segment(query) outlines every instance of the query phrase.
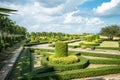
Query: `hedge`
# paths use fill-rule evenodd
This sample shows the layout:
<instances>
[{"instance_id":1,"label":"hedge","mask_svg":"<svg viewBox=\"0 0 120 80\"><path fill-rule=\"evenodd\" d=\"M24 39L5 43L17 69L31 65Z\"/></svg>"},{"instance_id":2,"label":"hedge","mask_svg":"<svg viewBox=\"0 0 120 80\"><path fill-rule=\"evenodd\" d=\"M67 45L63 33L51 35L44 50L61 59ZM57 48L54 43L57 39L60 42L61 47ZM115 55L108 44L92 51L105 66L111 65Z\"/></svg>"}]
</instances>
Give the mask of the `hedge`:
<instances>
[{"instance_id":1,"label":"hedge","mask_svg":"<svg viewBox=\"0 0 120 80\"><path fill-rule=\"evenodd\" d=\"M120 55L109 54L97 53L85 52L80 52L81 55L91 56L98 57L111 58L116 59L120 59Z\"/></svg>"},{"instance_id":2,"label":"hedge","mask_svg":"<svg viewBox=\"0 0 120 80\"><path fill-rule=\"evenodd\" d=\"M103 75L112 74L120 73L120 66L107 66L107 67L93 68L86 69L76 70L67 71L61 72L50 72L41 74L37 74L33 76L30 76L32 77L28 79L31 80L66 80L70 79L79 78L91 77ZM22 78L22 80L28 80L27 76L26 78L24 78L26 77Z\"/></svg>"},{"instance_id":3,"label":"hedge","mask_svg":"<svg viewBox=\"0 0 120 80\"><path fill-rule=\"evenodd\" d=\"M75 63L71 64L56 64L49 61L48 62L48 58L47 57L43 57L41 60L42 65L46 66L53 67L54 70L60 71L71 70L84 68L88 66L89 65L89 61L86 59L82 57L79 57L80 61L80 62Z\"/></svg>"},{"instance_id":4,"label":"hedge","mask_svg":"<svg viewBox=\"0 0 120 80\"><path fill-rule=\"evenodd\" d=\"M89 62L92 64L114 64L112 65L116 64L114 65L120 65L120 60L118 59L119 60L115 59L89 59Z\"/></svg>"},{"instance_id":5,"label":"hedge","mask_svg":"<svg viewBox=\"0 0 120 80\"><path fill-rule=\"evenodd\" d=\"M119 50L119 46L118 48L116 47L101 47L97 46L94 48L98 49L102 49L111 50Z\"/></svg>"}]
</instances>

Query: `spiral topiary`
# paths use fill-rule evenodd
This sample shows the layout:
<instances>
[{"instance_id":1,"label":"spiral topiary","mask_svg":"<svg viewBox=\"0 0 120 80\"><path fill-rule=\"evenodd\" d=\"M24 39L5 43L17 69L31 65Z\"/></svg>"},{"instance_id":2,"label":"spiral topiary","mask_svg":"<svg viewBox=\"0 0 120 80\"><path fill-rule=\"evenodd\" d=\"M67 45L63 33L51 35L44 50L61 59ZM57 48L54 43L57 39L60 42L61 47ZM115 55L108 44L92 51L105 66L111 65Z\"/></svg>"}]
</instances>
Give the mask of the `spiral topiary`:
<instances>
[{"instance_id":1,"label":"spiral topiary","mask_svg":"<svg viewBox=\"0 0 120 80\"><path fill-rule=\"evenodd\" d=\"M68 55L68 44L64 42L60 41L59 41L55 43L55 56L58 57L67 57Z\"/></svg>"}]
</instances>

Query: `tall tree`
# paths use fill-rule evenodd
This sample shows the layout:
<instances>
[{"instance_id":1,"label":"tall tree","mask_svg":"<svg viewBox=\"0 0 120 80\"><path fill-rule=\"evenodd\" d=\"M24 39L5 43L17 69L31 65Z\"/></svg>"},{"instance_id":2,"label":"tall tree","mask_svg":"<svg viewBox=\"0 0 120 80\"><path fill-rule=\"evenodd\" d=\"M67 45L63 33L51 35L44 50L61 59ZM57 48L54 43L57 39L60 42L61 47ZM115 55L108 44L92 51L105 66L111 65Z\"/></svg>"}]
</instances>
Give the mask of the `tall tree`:
<instances>
[{"instance_id":1,"label":"tall tree","mask_svg":"<svg viewBox=\"0 0 120 80\"><path fill-rule=\"evenodd\" d=\"M111 26L107 26L101 29L100 34L108 37L108 39L113 40L114 35L115 36L119 36L118 35L120 32L120 27L117 25L109 25Z\"/></svg>"}]
</instances>

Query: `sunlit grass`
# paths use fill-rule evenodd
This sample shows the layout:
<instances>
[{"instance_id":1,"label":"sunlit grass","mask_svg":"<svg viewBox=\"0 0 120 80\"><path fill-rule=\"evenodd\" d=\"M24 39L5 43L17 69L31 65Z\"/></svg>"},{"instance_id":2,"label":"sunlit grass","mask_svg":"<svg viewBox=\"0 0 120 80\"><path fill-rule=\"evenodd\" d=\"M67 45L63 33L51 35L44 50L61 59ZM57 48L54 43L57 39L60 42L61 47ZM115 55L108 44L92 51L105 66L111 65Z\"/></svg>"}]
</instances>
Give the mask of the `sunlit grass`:
<instances>
[{"instance_id":1,"label":"sunlit grass","mask_svg":"<svg viewBox=\"0 0 120 80\"><path fill-rule=\"evenodd\" d=\"M101 47L119 47L119 46L118 42L114 41L105 41L101 43L100 46Z\"/></svg>"}]
</instances>

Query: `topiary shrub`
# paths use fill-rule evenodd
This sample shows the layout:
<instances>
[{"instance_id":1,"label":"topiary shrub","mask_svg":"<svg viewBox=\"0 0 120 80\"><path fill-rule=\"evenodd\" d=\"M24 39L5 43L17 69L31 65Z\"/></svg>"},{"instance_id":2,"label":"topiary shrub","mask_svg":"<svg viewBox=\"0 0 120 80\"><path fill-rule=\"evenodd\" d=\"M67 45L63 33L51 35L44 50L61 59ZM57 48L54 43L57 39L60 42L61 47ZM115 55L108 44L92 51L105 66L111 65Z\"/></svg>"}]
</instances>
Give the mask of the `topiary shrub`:
<instances>
[{"instance_id":1,"label":"topiary shrub","mask_svg":"<svg viewBox=\"0 0 120 80\"><path fill-rule=\"evenodd\" d=\"M91 50L95 50L95 46L91 46Z\"/></svg>"},{"instance_id":2,"label":"topiary shrub","mask_svg":"<svg viewBox=\"0 0 120 80\"><path fill-rule=\"evenodd\" d=\"M78 57L75 55L71 55L67 57L62 57L56 58L55 55L51 55L50 57L49 55L49 61L54 62L52 63L63 64L71 64L79 61Z\"/></svg>"},{"instance_id":3,"label":"topiary shrub","mask_svg":"<svg viewBox=\"0 0 120 80\"><path fill-rule=\"evenodd\" d=\"M64 57L68 56L68 44L64 42L60 41L59 41L55 43L55 56L58 57Z\"/></svg>"}]
</instances>

